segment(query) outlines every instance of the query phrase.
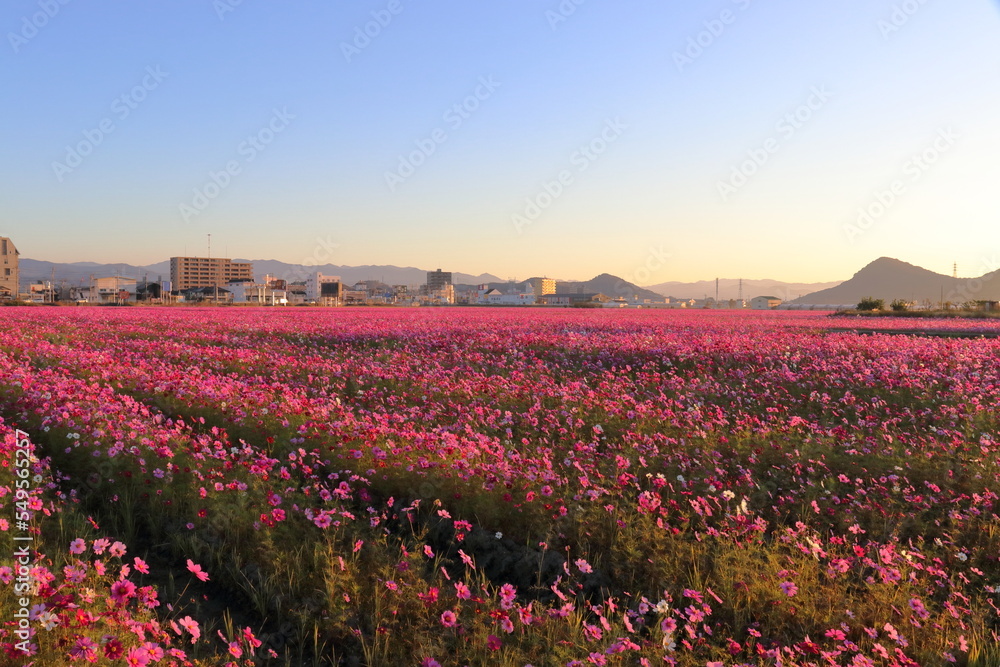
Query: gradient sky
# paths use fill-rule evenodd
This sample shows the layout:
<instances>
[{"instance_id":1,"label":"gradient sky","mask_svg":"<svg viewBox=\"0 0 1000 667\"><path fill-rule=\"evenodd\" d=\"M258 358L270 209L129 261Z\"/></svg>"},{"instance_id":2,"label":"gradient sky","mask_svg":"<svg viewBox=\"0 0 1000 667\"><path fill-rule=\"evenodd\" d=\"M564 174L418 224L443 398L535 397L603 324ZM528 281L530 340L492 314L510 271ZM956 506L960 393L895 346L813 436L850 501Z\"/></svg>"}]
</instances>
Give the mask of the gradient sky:
<instances>
[{"instance_id":1,"label":"gradient sky","mask_svg":"<svg viewBox=\"0 0 1000 667\"><path fill-rule=\"evenodd\" d=\"M8 0L0 10L0 85L6 92L0 167L0 235L12 236L24 258L150 264L178 254L204 254L210 232L215 256L354 264L391 264L524 278L534 275L583 280L605 270L644 284L722 276L807 281L842 280L876 257L891 256L947 274L957 260L962 276L997 269L1000 162L1000 10L988 0L841 0L831 4L790 0L714 0L710 2L528 0L500 3L400 0L277 3L260 0L148 1ZM422 144L435 149L391 187L386 178ZM878 214L858 225L859 207ZM469 100L463 117L448 110ZM543 204L531 219L528 199ZM196 190L215 196L198 203Z\"/></svg>"}]
</instances>

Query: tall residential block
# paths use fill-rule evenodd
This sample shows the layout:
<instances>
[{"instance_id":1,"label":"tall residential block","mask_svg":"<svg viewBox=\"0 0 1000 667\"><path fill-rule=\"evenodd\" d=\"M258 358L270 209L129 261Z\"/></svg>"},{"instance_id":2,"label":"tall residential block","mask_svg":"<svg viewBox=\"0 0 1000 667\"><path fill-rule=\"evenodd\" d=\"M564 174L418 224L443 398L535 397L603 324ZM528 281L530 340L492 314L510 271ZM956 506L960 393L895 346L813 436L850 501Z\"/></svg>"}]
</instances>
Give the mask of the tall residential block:
<instances>
[{"instance_id":1,"label":"tall residential block","mask_svg":"<svg viewBox=\"0 0 1000 667\"><path fill-rule=\"evenodd\" d=\"M172 290L181 291L193 288L210 287L217 287L224 288L229 282L253 282L252 263L236 263L226 258L172 257L170 261L170 270Z\"/></svg>"},{"instance_id":2,"label":"tall residential block","mask_svg":"<svg viewBox=\"0 0 1000 667\"><path fill-rule=\"evenodd\" d=\"M0 298L18 299L19 291L19 252L8 237L0 237Z\"/></svg>"},{"instance_id":3,"label":"tall residential block","mask_svg":"<svg viewBox=\"0 0 1000 667\"><path fill-rule=\"evenodd\" d=\"M533 281L533 286L534 296L539 297L556 293L556 282L554 279L546 278L538 278Z\"/></svg>"},{"instance_id":4,"label":"tall residential block","mask_svg":"<svg viewBox=\"0 0 1000 667\"><path fill-rule=\"evenodd\" d=\"M427 272L427 290L431 292L442 289L447 285L452 285L452 272L444 272L439 269L433 272Z\"/></svg>"}]
</instances>

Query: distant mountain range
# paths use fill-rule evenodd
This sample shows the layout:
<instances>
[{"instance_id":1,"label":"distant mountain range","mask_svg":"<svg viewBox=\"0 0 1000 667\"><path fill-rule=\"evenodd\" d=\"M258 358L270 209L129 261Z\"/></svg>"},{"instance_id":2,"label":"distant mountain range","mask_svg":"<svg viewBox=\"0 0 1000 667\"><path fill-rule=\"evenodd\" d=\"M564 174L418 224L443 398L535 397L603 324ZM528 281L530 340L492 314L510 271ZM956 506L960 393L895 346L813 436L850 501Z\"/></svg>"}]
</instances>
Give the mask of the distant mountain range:
<instances>
[{"instance_id":1,"label":"distant mountain range","mask_svg":"<svg viewBox=\"0 0 1000 667\"><path fill-rule=\"evenodd\" d=\"M804 283L792 283L766 279L760 280L742 279L742 299L749 300L758 296L772 296L788 301L815 292L837 286L840 282ZM670 296L682 299L703 299L707 297L716 298L716 280L703 280L695 282L667 282L650 286L646 288L663 296ZM741 279L719 279L718 287L719 291L718 298L725 301L739 298Z\"/></svg>"},{"instance_id":2,"label":"distant mountain range","mask_svg":"<svg viewBox=\"0 0 1000 667\"><path fill-rule=\"evenodd\" d=\"M368 265L362 266L341 266L329 264L308 267L271 260L257 260L233 259L237 262L249 262L253 264L255 278L261 278L267 274L290 280L303 280L311 272L319 271L325 275L338 275L346 283L352 284L364 280L378 280L391 285L419 285L425 283L427 270L410 267ZM170 273L169 260L146 266L135 266L127 264L102 264L89 262L57 263L20 258L21 282L33 282L39 280L50 280L54 274L56 282L64 281L74 285L85 283L91 276L100 277L119 275L141 280L146 276L150 281L169 280ZM453 283L477 284L502 281L499 277L491 274L472 275L461 273L453 273Z\"/></svg>"},{"instance_id":3,"label":"distant mountain range","mask_svg":"<svg viewBox=\"0 0 1000 667\"><path fill-rule=\"evenodd\" d=\"M611 274L603 273L590 280L586 281L558 281L556 293L600 293L613 298L637 296L641 299L650 299L662 301L664 295L648 288L640 287Z\"/></svg>"},{"instance_id":4,"label":"distant mountain range","mask_svg":"<svg viewBox=\"0 0 1000 667\"><path fill-rule=\"evenodd\" d=\"M926 301L937 303L942 300L957 303L979 299L1000 300L1000 269L976 278L956 278L931 271L896 259L882 257L870 263L844 283L792 283L775 280L742 280L743 297L748 300L757 296L774 296L792 304L811 305L852 305L869 296L883 299L888 303L897 298L918 303ZM169 262L165 261L146 266L86 262L55 263L23 258L19 261L22 283L52 279L74 285L85 284L90 277L122 276L153 281L169 278ZM256 278L269 274L290 280L303 280L311 271L319 271L327 275L339 275L344 282L351 284L364 280L378 280L390 285L420 285L425 283L427 270L410 267L372 265L358 266L325 265L309 267L272 260L237 260L243 262L252 261ZM613 297L623 296L657 300L665 296L682 299L715 297L716 284L714 280L691 282L667 282L643 288L611 274L603 273L588 281L557 281L557 293L575 292L600 293ZM484 284L508 292L510 283L492 274L474 275L454 272L453 282L459 290ZM738 298L740 279L719 279L719 299L726 300ZM528 281L519 281L514 285L520 289Z\"/></svg>"},{"instance_id":5,"label":"distant mountain range","mask_svg":"<svg viewBox=\"0 0 1000 667\"><path fill-rule=\"evenodd\" d=\"M995 271L976 278L956 278L938 273L895 259L883 257L872 262L859 271L850 279L834 287L810 293L792 302L800 304L855 304L865 297L881 298L888 304L895 299L920 303L927 301L936 304L942 301L956 303L974 300L1000 300L1000 271Z\"/></svg>"},{"instance_id":6,"label":"distant mountain range","mask_svg":"<svg viewBox=\"0 0 1000 667\"><path fill-rule=\"evenodd\" d=\"M574 293L593 294L600 293L613 298L637 296L642 299L663 300L663 296L646 288L641 287L605 272L588 281L556 281L556 294ZM489 289L496 289L504 293L511 293L511 281L485 283ZM541 278L533 277L523 281L514 281L513 290L531 290L529 284ZM456 290L473 289L477 285L464 285L458 284Z\"/></svg>"}]
</instances>

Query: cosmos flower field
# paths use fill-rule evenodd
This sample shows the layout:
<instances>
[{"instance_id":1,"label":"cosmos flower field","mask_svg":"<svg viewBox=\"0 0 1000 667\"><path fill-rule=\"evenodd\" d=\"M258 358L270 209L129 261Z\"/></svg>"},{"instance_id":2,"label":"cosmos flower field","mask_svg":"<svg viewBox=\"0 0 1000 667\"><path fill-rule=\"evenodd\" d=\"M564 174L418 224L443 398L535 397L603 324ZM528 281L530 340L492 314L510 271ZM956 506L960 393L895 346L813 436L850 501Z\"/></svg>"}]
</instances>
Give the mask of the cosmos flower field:
<instances>
[{"instance_id":1,"label":"cosmos flower field","mask_svg":"<svg viewBox=\"0 0 1000 667\"><path fill-rule=\"evenodd\" d=\"M921 321L919 326L970 337L891 335L914 321L867 321L885 335L832 331L852 324L820 313L481 309L258 309L0 308L0 663L22 665L527 665L830 666L1000 665L1000 342L997 322Z\"/></svg>"}]
</instances>

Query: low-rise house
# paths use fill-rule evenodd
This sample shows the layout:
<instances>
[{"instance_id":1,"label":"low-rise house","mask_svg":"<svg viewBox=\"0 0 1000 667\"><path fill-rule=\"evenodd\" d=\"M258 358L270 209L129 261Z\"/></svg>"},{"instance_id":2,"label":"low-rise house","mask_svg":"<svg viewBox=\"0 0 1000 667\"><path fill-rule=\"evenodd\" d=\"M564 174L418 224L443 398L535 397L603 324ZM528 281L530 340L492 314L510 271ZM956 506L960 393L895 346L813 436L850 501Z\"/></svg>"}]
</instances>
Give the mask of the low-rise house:
<instances>
[{"instance_id":1,"label":"low-rise house","mask_svg":"<svg viewBox=\"0 0 1000 667\"><path fill-rule=\"evenodd\" d=\"M551 306L570 306L586 304L602 304L611 300L608 296L600 293L559 293L555 294L544 295L538 299L538 303Z\"/></svg>"},{"instance_id":2,"label":"low-rise house","mask_svg":"<svg viewBox=\"0 0 1000 667\"><path fill-rule=\"evenodd\" d=\"M756 310L768 310L776 308L782 304L782 300L777 297L771 296L760 296L752 298L751 302L751 309Z\"/></svg>"}]
</instances>

